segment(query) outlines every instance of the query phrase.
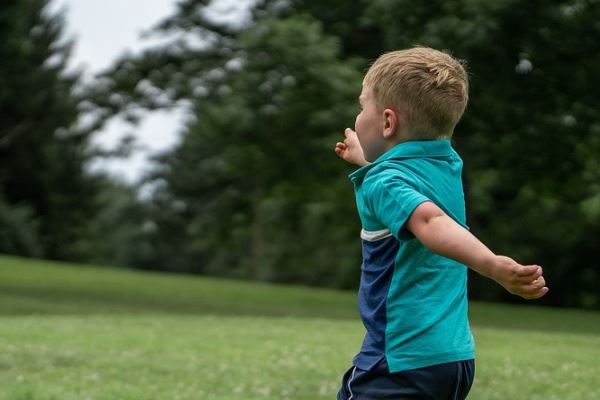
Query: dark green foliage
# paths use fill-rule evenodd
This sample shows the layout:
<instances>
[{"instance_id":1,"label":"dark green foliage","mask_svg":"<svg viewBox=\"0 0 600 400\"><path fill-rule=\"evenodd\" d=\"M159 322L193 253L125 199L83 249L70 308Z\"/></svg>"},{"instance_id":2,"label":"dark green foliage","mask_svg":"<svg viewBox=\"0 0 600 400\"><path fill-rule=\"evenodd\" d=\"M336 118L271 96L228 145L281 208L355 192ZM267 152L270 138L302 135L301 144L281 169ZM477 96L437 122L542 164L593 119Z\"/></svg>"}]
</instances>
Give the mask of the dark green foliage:
<instances>
[{"instance_id":1,"label":"dark green foliage","mask_svg":"<svg viewBox=\"0 0 600 400\"><path fill-rule=\"evenodd\" d=\"M130 267L134 266L145 267L141 261L150 257L152 252L148 237L153 230L152 225L147 219L147 210L142 201L138 200L137 188L119 182L105 178L99 182L99 193L97 197L97 210L93 218L90 222L89 234L89 240L91 247L86 261L101 264Z\"/></svg>"},{"instance_id":2,"label":"dark green foliage","mask_svg":"<svg viewBox=\"0 0 600 400\"><path fill-rule=\"evenodd\" d=\"M64 75L64 63L70 45L59 43L61 19L41 13L46 1L6 1L0 12L0 58L0 187L4 193L0 206L0 250L10 252L215 275L339 287L355 287L360 265L359 225L347 175L352 169L333 155L333 145L353 123L362 74L370 62L384 51L420 44L445 49L467 62L471 83L469 107L455 134L455 144L465 161L465 185L470 229L494 250L524 262L544 265L551 291L546 304L599 308L600 163L599 79L594 67L600 64L600 2L593 0L454 0L419 2L400 0L323 1L309 0L265 0L257 2L248 25L230 26L208 19L203 12L211 1L180 0L177 11L156 27L156 35L170 34L171 40L135 56L124 56L85 90L85 104L71 94L77 77ZM134 189L88 177L82 167L91 156L86 146L89 133L117 113L137 122L140 110L183 106L187 107L190 115L179 145L156 158L154 168L145 183L154 190L143 202L136 200ZM471 297L490 300L514 300L493 282L472 276ZM94 119L85 133L72 128L82 108Z\"/></svg>"},{"instance_id":3,"label":"dark green foliage","mask_svg":"<svg viewBox=\"0 0 600 400\"><path fill-rule=\"evenodd\" d=\"M65 74L65 64L69 54L70 43L61 40L62 18L57 15L50 15L46 12L47 0L5 1L0 11L0 27L3 39L0 45L0 144L0 187L5 203L4 210L10 209L10 220L23 222L18 231L3 226L3 234L10 243L23 243L18 246L3 246L2 251L6 252L64 259L83 259L88 253L86 239L87 222L94 210L95 180L85 174L87 135L71 129L78 116L77 103L73 90L77 76ZM34 218L36 227L31 224Z\"/></svg>"},{"instance_id":4,"label":"dark green foliage","mask_svg":"<svg viewBox=\"0 0 600 400\"><path fill-rule=\"evenodd\" d=\"M0 253L9 254L38 257L42 255L42 250L38 230L39 223L33 218L32 211L27 205L13 205L7 204L0 196Z\"/></svg>"},{"instance_id":5,"label":"dark green foliage","mask_svg":"<svg viewBox=\"0 0 600 400\"><path fill-rule=\"evenodd\" d=\"M600 276L597 265L600 216L598 98L594 90L599 80L593 69L598 63L598 1L504 1L460 0L421 2L379 0L354 2L298 0L290 1L263 0L257 3L249 25L233 27L208 20L202 12L210 2L190 0L179 3L179 10L158 27L157 32L179 33L185 38L121 61L102 78L110 93L119 93L118 102L101 90L95 92L96 104L106 110L127 112L136 106L151 108L168 106L184 100L190 107L190 120L179 147L161 156L150 178L158 186L150 202L153 254L143 262L146 267L279 281L347 287L355 284L359 263L356 216L346 167L332 155L332 146L352 120L362 72L369 62L384 51L420 44L445 49L467 62L471 80L471 103L456 131L455 143L465 160L465 180L471 229L496 251L511 255L523 262L543 263L552 290L546 303L598 307ZM471 292L475 298L510 299L497 285L473 276ZM207 47L190 46L199 37L207 41Z\"/></svg>"},{"instance_id":6,"label":"dark green foliage","mask_svg":"<svg viewBox=\"0 0 600 400\"><path fill-rule=\"evenodd\" d=\"M556 305L600 306L600 272L597 261L600 231L600 125L597 114L600 101L595 89L600 82L594 68L600 61L599 26L600 3L594 0L572 1L545 0L541 1L506 0L492 2L477 0L418 2L399 0L377 0L356 3L339 14L350 13L355 16L352 33L343 34L340 28L345 22L334 17L340 5L334 1L325 3L308 0L292 1L292 10L307 10L324 23L325 31L338 33L348 56L360 56L370 60L385 51L417 45L424 45L447 50L466 61L471 78L471 100L466 114L456 131L455 144L465 160L465 177L470 224L474 232L496 251L512 255L523 262L543 264L546 268L552 293L543 301ZM474 275L471 290L474 298L514 300L494 283ZM371 38L368 44L357 46L356 37Z\"/></svg>"},{"instance_id":7,"label":"dark green foliage","mask_svg":"<svg viewBox=\"0 0 600 400\"><path fill-rule=\"evenodd\" d=\"M360 76L353 67L337 60L338 43L322 34L318 22L306 16L295 16L280 20L267 20L240 35L239 48L223 61L223 66L207 73L217 78L204 82L204 92L192 99L193 115L180 145L172 152L162 157L156 174L165 184L155 192L154 202L161 212L156 214L159 234L169 230L169 240L179 251L155 259L172 269L266 280L347 286L351 280L339 271L354 268L358 249L347 242L349 228L354 234L357 228L350 187L331 152L331 144L338 135L339 124L350 125L353 117L355 96L359 87Z\"/></svg>"}]
</instances>

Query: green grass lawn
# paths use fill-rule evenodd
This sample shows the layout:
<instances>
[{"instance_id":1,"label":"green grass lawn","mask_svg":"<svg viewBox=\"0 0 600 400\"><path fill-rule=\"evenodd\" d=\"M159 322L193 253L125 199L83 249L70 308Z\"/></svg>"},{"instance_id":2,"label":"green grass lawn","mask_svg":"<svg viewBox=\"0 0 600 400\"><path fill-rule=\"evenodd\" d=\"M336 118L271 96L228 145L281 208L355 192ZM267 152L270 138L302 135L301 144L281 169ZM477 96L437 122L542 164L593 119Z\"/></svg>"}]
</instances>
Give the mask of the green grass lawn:
<instances>
[{"instance_id":1,"label":"green grass lawn","mask_svg":"<svg viewBox=\"0 0 600 400\"><path fill-rule=\"evenodd\" d=\"M251 399L271 400L288 399L307 400L334 399L340 378L360 344L363 332L356 310L354 293L221 280L52 263L0 256L0 400L89 400L199 399L206 400ZM477 377L469 399L531 400L536 399L578 400L600 399L600 313L530 307L471 303L471 318L477 345Z\"/></svg>"}]
</instances>

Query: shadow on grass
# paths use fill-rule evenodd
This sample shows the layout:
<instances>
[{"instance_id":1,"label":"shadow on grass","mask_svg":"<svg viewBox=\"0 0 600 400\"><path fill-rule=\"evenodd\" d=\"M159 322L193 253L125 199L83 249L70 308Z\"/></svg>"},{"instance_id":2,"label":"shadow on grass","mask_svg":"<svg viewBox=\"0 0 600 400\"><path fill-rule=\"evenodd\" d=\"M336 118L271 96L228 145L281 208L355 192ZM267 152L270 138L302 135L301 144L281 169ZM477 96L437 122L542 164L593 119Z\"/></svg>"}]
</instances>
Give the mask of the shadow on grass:
<instances>
[{"instance_id":1,"label":"shadow on grass","mask_svg":"<svg viewBox=\"0 0 600 400\"><path fill-rule=\"evenodd\" d=\"M290 304L279 301L255 303L252 299L245 299L242 295L236 303L219 302L219 299L197 299L193 301L182 299L165 299L164 297L138 296L130 294L113 294L109 296L104 294L80 290L48 289L30 288L26 289L0 287L0 315L81 315L104 314L161 314L243 316L289 317L340 319L358 319L358 312L350 301L346 307L333 306L325 304L313 307L309 305L296 302Z\"/></svg>"},{"instance_id":2,"label":"shadow on grass","mask_svg":"<svg viewBox=\"0 0 600 400\"><path fill-rule=\"evenodd\" d=\"M501 329L537 331L550 333L555 332L578 334L591 334L600 335L600 312L573 309L541 307L532 305L509 305L494 303L478 303L471 303L469 316L473 326Z\"/></svg>"},{"instance_id":3,"label":"shadow on grass","mask_svg":"<svg viewBox=\"0 0 600 400\"><path fill-rule=\"evenodd\" d=\"M108 314L170 314L193 315L243 316L317 318L353 320L360 321L353 301L349 301L345 307L324 304L320 307L310 300L310 295L306 295L307 301L292 304L279 301L255 303L250 299L241 296L236 303L223 303L216 299L196 299L192 301L184 299L166 299L162 297L142 296L131 294L105 294L73 289L66 290L57 288L52 289L0 287L0 315L85 315ZM470 306L470 319L473 326L486 328L579 334L600 334L600 313L571 309L556 309L543 307L472 302Z\"/></svg>"},{"instance_id":4,"label":"shadow on grass","mask_svg":"<svg viewBox=\"0 0 600 400\"><path fill-rule=\"evenodd\" d=\"M110 268L76 265L0 256L0 316L17 315L81 315L106 314L163 314L318 318L360 321L356 304L356 293L294 286L288 286L159 273L153 273ZM470 302L470 319L473 326L501 329L600 335L600 313L569 309L556 309L543 307Z\"/></svg>"}]
</instances>

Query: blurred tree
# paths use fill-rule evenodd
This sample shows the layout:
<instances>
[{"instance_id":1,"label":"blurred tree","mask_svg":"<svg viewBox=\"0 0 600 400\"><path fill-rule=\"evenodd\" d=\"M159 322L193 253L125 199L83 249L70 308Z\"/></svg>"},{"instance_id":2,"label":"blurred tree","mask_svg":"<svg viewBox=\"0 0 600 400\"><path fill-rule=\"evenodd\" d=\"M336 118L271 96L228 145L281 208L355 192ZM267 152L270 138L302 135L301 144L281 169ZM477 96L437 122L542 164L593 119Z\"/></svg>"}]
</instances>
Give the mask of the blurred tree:
<instances>
[{"instance_id":1,"label":"blurred tree","mask_svg":"<svg viewBox=\"0 0 600 400\"><path fill-rule=\"evenodd\" d=\"M86 261L97 264L127 267L145 267L140 261L150 259L153 253L150 244L150 234L153 230L151 221L147 218L148 210L143 201L138 198L141 188L120 182L113 178L105 177L99 181L99 193L97 197L98 207L93 219L90 223L89 239L93 246L92 250Z\"/></svg>"},{"instance_id":2,"label":"blurred tree","mask_svg":"<svg viewBox=\"0 0 600 400\"><path fill-rule=\"evenodd\" d=\"M334 39L323 35L318 22L306 16L295 16L280 20L266 19L239 34L228 51L223 51L219 64L209 62L208 71L193 70L188 64L202 65L202 60L193 55L180 61L177 74L189 70L200 77L187 76L187 82L197 83L195 88L182 91L191 105L192 115L180 145L161 157L153 178L159 183L152 200L156 227L156 254L152 257L157 267L265 280L348 286L356 276L347 269L357 270L357 247L348 244L349 231L356 233L355 215L350 186L343 175L331 150L331 143L339 134L339 126L352 124L360 78L354 66L342 63L337 59L338 45ZM119 76L118 69L111 77Z\"/></svg>"},{"instance_id":3,"label":"blurred tree","mask_svg":"<svg viewBox=\"0 0 600 400\"><path fill-rule=\"evenodd\" d=\"M482 0L449 0L417 3L404 0L361 0L350 4L335 0L265 0L256 2L251 22L232 26L211 20L205 12L211 1L188 0L178 3L178 11L155 29L173 39L138 56L123 58L99 80L91 95L101 117L121 112L135 117L136 109L188 105L191 116L180 146L160 157L152 180L156 188L151 202L153 254L144 266L262 279L348 286L355 277L358 262L355 213L345 173L349 170L332 156L331 147L345 126L352 125L354 98L360 89L360 70L383 51L420 44L447 50L468 62L471 79L471 103L454 139L464 161L470 225L476 233L495 250L524 261L544 264L552 290L547 304L599 307L600 268L597 263L600 225L600 130L598 97L594 90L599 78L593 71L599 60L599 2L592 0L503 0L490 3ZM471 294L480 299L511 299L498 286L474 276Z\"/></svg>"},{"instance_id":4,"label":"blurred tree","mask_svg":"<svg viewBox=\"0 0 600 400\"><path fill-rule=\"evenodd\" d=\"M310 15L321 23L324 32L339 39L341 47L340 51L342 58L349 58L358 57L364 60L373 60L381 54L383 47L383 35L385 31L381 25L372 23L372 20L367 18L367 11L371 0L354 0L350 6L347 0L329 0L325 1L313 0L290 0L286 1L276 0L260 0L255 3L254 13L255 18L266 15L283 17L301 13L305 13ZM364 61L362 66L366 66Z\"/></svg>"},{"instance_id":5,"label":"blurred tree","mask_svg":"<svg viewBox=\"0 0 600 400\"><path fill-rule=\"evenodd\" d=\"M4 238L0 243L0 252L65 259L83 259L90 253L90 244L87 238L88 222L95 209L94 197L96 192L95 179L85 174L87 143L88 135L81 131L71 128L78 118L78 101L73 92L77 74L68 74L65 69L71 43L61 39L62 17L47 13L47 0L6 0L0 9L0 35L3 39L0 43L0 152L0 193L3 197L1 209L4 215L0 235ZM8 245L17 242L23 245Z\"/></svg>"},{"instance_id":6,"label":"blurred tree","mask_svg":"<svg viewBox=\"0 0 600 400\"><path fill-rule=\"evenodd\" d=\"M205 272L224 273L231 269L237 275L268 280L311 283L332 283L346 280L340 270L356 266L356 249L347 245L348 230L356 230L356 223L347 223L354 215L350 186L339 173L338 162L331 154L331 143L339 134L339 125L351 123L355 109L355 99L361 78L353 67L337 61L338 44L332 38L323 36L319 24L305 15L278 20L266 19L240 36L240 47L221 71L223 76L194 102L194 119L180 147L167 159L165 180L171 193L177 195L190 214L187 227L195 250L205 262L201 267Z\"/></svg>"},{"instance_id":7,"label":"blurred tree","mask_svg":"<svg viewBox=\"0 0 600 400\"><path fill-rule=\"evenodd\" d=\"M39 237L39 223L35 220L31 208L26 205L12 205L5 202L4 199L0 198L0 252L8 254L21 255L40 257L42 254L41 241Z\"/></svg>"}]
</instances>

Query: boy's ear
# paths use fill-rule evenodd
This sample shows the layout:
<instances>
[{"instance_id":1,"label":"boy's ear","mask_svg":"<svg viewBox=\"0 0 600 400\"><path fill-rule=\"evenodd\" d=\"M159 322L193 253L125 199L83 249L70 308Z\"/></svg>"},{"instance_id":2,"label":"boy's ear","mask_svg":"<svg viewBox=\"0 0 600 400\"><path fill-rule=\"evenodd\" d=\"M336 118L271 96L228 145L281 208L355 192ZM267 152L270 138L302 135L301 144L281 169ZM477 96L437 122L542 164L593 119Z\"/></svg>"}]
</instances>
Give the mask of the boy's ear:
<instances>
[{"instance_id":1,"label":"boy's ear","mask_svg":"<svg viewBox=\"0 0 600 400\"><path fill-rule=\"evenodd\" d=\"M384 138L388 139L392 137L399 129L402 124L401 116L395 111L388 108L383 110L383 134Z\"/></svg>"}]
</instances>

